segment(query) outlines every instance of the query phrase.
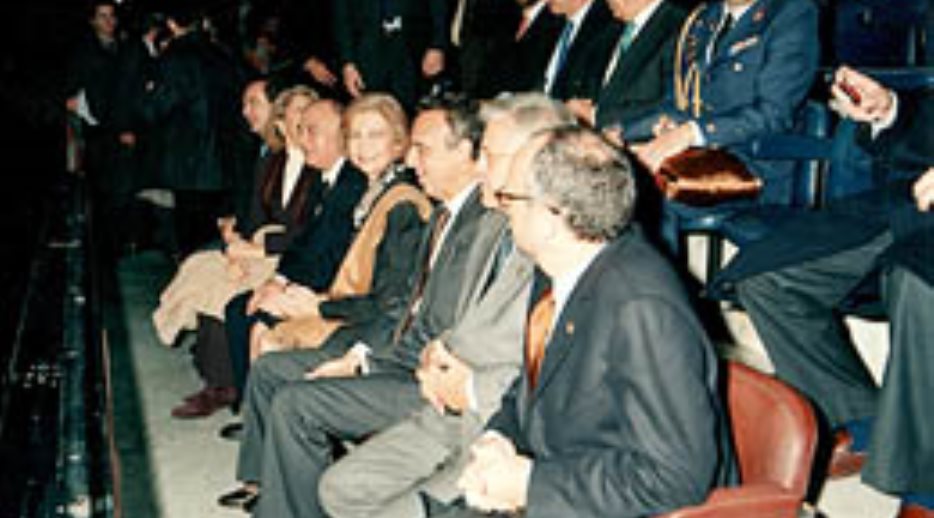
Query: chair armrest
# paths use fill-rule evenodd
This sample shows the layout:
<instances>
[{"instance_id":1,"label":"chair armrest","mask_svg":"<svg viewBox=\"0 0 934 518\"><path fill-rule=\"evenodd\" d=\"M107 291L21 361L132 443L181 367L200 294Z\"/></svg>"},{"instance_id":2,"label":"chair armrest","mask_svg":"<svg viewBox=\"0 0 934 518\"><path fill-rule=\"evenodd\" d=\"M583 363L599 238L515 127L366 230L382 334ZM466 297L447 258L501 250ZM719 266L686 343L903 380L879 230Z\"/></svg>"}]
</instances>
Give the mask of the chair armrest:
<instances>
[{"instance_id":1,"label":"chair armrest","mask_svg":"<svg viewBox=\"0 0 934 518\"><path fill-rule=\"evenodd\" d=\"M818 137L802 134L783 133L775 134L755 139L750 145L750 152L753 158L771 160L826 160L832 157L832 142L831 138Z\"/></svg>"},{"instance_id":2,"label":"chair armrest","mask_svg":"<svg viewBox=\"0 0 934 518\"><path fill-rule=\"evenodd\" d=\"M753 516L757 518L797 518L800 507L801 498L775 485L769 484L756 484L727 488L716 489L703 505L683 508L656 518L747 518Z\"/></svg>"}]
</instances>

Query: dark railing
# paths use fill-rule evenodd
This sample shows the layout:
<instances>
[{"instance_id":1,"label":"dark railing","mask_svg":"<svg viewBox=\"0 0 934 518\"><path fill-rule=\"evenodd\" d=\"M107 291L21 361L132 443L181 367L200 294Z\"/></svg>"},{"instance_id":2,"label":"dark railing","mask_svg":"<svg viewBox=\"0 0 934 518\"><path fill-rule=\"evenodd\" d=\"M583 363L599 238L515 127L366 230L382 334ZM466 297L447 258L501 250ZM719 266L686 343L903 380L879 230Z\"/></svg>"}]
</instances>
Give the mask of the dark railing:
<instances>
[{"instance_id":1,"label":"dark railing","mask_svg":"<svg viewBox=\"0 0 934 518\"><path fill-rule=\"evenodd\" d=\"M23 292L14 336L0 383L0 468L4 481L0 486L0 517L108 517L114 515L110 422L106 350L100 330L100 293L95 266L94 247L90 245L91 219L82 179L68 174L43 201L38 220L29 222L35 229L36 241Z\"/></svg>"}]
</instances>

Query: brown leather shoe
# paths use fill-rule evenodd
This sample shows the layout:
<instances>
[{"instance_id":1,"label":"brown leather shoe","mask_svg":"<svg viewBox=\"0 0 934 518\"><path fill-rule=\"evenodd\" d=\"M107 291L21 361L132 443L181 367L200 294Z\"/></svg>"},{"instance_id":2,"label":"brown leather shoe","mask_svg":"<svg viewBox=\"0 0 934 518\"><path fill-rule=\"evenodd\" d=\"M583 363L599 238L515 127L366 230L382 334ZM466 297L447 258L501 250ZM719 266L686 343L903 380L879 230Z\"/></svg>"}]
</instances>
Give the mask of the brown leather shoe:
<instances>
[{"instance_id":1,"label":"brown leather shoe","mask_svg":"<svg viewBox=\"0 0 934 518\"><path fill-rule=\"evenodd\" d=\"M171 415L176 418L183 419L199 418L208 416L221 409L227 407L236 400L236 390L231 387L210 387L204 389L200 394L190 398L179 405L172 409Z\"/></svg>"},{"instance_id":2,"label":"brown leather shoe","mask_svg":"<svg viewBox=\"0 0 934 518\"><path fill-rule=\"evenodd\" d=\"M841 429L834 433L834 444L828 469L828 476L831 480L850 476L860 472L866 459L866 451L861 451L857 452L852 449L853 439L850 433L846 429Z\"/></svg>"},{"instance_id":3,"label":"brown leather shoe","mask_svg":"<svg viewBox=\"0 0 934 518\"><path fill-rule=\"evenodd\" d=\"M934 510L915 504L902 504L896 517L897 518L934 518Z\"/></svg>"}]
</instances>

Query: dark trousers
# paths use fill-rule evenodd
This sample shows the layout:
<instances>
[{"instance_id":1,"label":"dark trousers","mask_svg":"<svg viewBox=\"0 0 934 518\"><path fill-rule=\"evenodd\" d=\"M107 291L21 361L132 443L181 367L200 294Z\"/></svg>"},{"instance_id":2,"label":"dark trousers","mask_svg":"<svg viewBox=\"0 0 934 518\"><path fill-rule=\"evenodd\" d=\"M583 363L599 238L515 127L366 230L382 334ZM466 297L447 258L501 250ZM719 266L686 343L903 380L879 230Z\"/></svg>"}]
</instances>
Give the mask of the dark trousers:
<instances>
[{"instance_id":1,"label":"dark trousers","mask_svg":"<svg viewBox=\"0 0 934 518\"><path fill-rule=\"evenodd\" d=\"M267 419L272 402L279 389L292 383L300 383L306 373L327 360L338 356L325 349L305 349L292 351L272 352L262 355L255 361L243 395L241 414L243 418L244 432L240 445L237 469L237 479L244 482L259 482L262 471L263 447L267 426Z\"/></svg>"},{"instance_id":2,"label":"dark trousers","mask_svg":"<svg viewBox=\"0 0 934 518\"><path fill-rule=\"evenodd\" d=\"M891 330L891 348L881 387L877 386L854 347L837 308L846 297L875 266L878 256L892 242L891 233L885 232L867 243L832 255L752 277L737 284L739 296L768 352L778 376L807 395L835 426L854 419L875 418L868 463L863 472L863 480L888 493L934 493L934 346L934 320L929 309L934 301L934 289L916 276L898 267L882 275L883 289Z\"/></svg>"},{"instance_id":3,"label":"dark trousers","mask_svg":"<svg viewBox=\"0 0 934 518\"><path fill-rule=\"evenodd\" d=\"M381 372L353 378L328 378L290 384L278 390L269 410L262 463L261 494L255 516L260 518L317 517L326 516L320 506L317 488L320 477L333 458L333 441L359 441L390 426L422 406L418 385L411 371Z\"/></svg>"},{"instance_id":4,"label":"dark trousers","mask_svg":"<svg viewBox=\"0 0 934 518\"><path fill-rule=\"evenodd\" d=\"M225 320L230 362L233 372L233 385L237 388L238 394L243 394L250 367L250 331L254 324L261 322L271 325L275 323L277 319L260 310L249 316L246 311L249 300L254 292L249 291L236 296L225 306Z\"/></svg>"},{"instance_id":5,"label":"dark trousers","mask_svg":"<svg viewBox=\"0 0 934 518\"><path fill-rule=\"evenodd\" d=\"M208 387L230 387L234 385L234 381L224 323L215 318L198 314L197 338L192 349L194 366Z\"/></svg>"}]
</instances>

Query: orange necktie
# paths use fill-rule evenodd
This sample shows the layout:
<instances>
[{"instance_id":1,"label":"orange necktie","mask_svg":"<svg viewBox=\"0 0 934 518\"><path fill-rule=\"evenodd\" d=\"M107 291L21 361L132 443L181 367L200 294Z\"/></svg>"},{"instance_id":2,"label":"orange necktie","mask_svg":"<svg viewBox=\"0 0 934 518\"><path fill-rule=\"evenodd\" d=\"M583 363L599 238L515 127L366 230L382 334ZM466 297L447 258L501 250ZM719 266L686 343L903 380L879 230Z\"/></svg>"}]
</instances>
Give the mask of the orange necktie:
<instances>
[{"instance_id":1,"label":"orange necktie","mask_svg":"<svg viewBox=\"0 0 934 518\"><path fill-rule=\"evenodd\" d=\"M544 356L546 344L554 316L555 308L555 301L550 287L544 292L536 303L529 317L526 332L526 366L530 392L534 391Z\"/></svg>"}]
</instances>

